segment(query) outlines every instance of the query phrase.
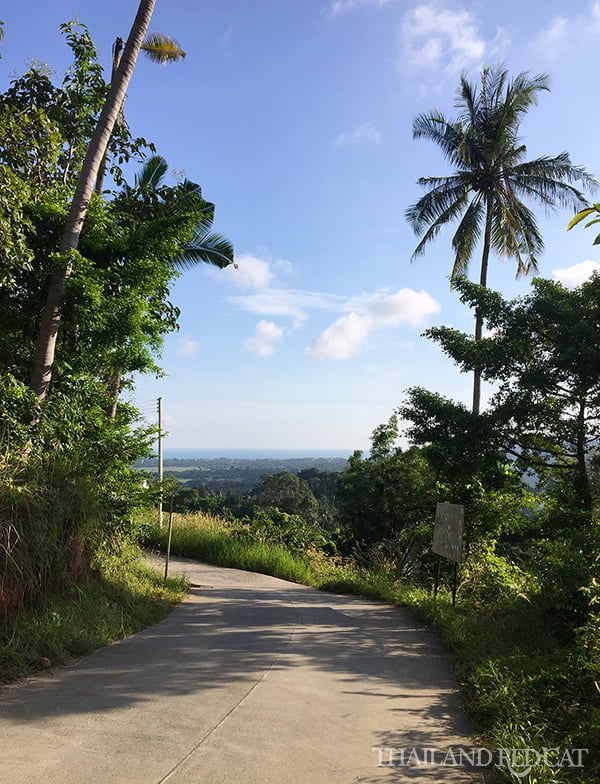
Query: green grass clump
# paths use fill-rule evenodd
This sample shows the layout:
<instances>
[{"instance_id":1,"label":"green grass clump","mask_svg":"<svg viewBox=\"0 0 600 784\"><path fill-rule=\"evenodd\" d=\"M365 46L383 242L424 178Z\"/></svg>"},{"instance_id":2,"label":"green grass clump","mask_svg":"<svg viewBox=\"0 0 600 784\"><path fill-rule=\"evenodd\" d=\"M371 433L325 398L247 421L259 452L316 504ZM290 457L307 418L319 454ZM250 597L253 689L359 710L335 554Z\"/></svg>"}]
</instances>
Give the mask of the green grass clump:
<instances>
[{"instance_id":1,"label":"green grass clump","mask_svg":"<svg viewBox=\"0 0 600 784\"><path fill-rule=\"evenodd\" d=\"M255 541L248 537L243 527L229 524L223 520L200 512L186 515L175 514L172 533L171 550L173 554L187 557L213 564L266 574L302 584L313 584L314 576L310 566L298 556L291 553L283 546L263 541ZM148 523L143 526L144 544L165 550L167 545L167 524L161 528L155 523Z\"/></svg>"},{"instance_id":2,"label":"green grass clump","mask_svg":"<svg viewBox=\"0 0 600 784\"><path fill-rule=\"evenodd\" d=\"M59 596L52 596L35 608L24 610L6 620L0 628L0 682L7 682L24 676L41 667L46 658L52 665L66 662L72 657L88 653L97 648L128 636L163 619L182 598L187 589L187 583L182 578L173 578L165 582L161 575L143 565L138 548L127 546L118 554L97 556L94 570L84 579Z\"/></svg>"},{"instance_id":3,"label":"green grass clump","mask_svg":"<svg viewBox=\"0 0 600 784\"><path fill-rule=\"evenodd\" d=\"M419 616L435 627L455 655L467 705L478 727L481 744L492 748L559 749L585 748L589 750L583 768L554 768L543 761L534 766L529 776L521 779L529 784L555 784L562 782L593 784L600 780L600 695L594 679L600 675L585 640L578 636L561 643L548 634L535 602L518 597L488 603L485 607L469 600L460 601L453 608L446 593L435 599L429 597L410 604ZM518 782L504 770L496 770L494 782ZM597 627L588 637L599 640L600 635Z\"/></svg>"}]
</instances>

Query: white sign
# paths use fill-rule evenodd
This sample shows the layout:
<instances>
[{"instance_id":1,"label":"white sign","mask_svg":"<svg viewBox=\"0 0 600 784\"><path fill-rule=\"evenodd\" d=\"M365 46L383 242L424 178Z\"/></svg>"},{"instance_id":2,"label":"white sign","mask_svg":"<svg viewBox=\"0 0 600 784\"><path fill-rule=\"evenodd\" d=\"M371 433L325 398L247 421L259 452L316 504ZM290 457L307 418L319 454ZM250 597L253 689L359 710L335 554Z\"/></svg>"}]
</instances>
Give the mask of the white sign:
<instances>
[{"instance_id":1,"label":"white sign","mask_svg":"<svg viewBox=\"0 0 600 784\"><path fill-rule=\"evenodd\" d=\"M433 552L455 562L460 563L462 552L462 544L464 521L464 505L437 502L433 542Z\"/></svg>"}]
</instances>

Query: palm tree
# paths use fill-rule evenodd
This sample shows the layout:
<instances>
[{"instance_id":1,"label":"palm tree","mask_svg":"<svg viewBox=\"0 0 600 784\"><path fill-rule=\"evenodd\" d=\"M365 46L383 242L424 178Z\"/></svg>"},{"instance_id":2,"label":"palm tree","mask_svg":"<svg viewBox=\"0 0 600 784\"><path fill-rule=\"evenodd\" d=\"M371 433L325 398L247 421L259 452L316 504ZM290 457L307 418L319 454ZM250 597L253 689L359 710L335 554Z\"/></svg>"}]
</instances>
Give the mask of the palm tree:
<instances>
[{"instance_id":1,"label":"palm tree","mask_svg":"<svg viewBox=\"0 0 600 784\"><path fill-rule=\"evenodd\" d=\"M140 0L137 13L121 58L86 153L66 222L60 246L60 253L65 262L53 272L44 310L41 317L30 381L30 386L40 401L46 396L51 379L57 337L60 326L62 308L65 297L67 284L72 272L72 252L77 249L80 236L97 175L116 121L122 106L141 46L146 35L156 0Z\"/></svg>"},{"instance_id":2,"label":"palm tree","mask_svg":"<svg viewBox=\"0 0 600 784\"><path fill-rule=\"evenodd\" d=\"M174 39L161 33L150 33L144 39L140 48L151 61L157 64L162 65L185 58L186 54ZM111 83L114 78L120 62L121 56L125 42L118 36L112 48ZM108 147L104 154L98 173L94 190L98 195L102 194L103 186L106 170L106 164L108 152ZM122 107L116 120L117 124L125 125Z\"/></svg>"},{"instance_id":3,"label":"palm tree","mask_svg":"<svg viewBox=\"0 0 600 784\"><path fill-rule=\"evenodd\" d=\"M175 272L191 269L202 262L223 269L234 262L234 250L230 241L212 230L215 205L204 200L199 186L187 179L173 187L164 186L163 181L168 168L166 160L159 156L152 156L135 177L133 187L126 184L111 205L117 216L133 215L137 220L146 222L153 234L171 230L176 226L193 220L194 225L186 240L181 243L173 257L163 259ZM109 396L111 400L107 413L111 418L115 417L123 369L117 361L112 369L109 385Z\"/></svg>"},{"instance_id":4,"label":"palm tree","mask_svg":"<svg viewBox=\"0 0 600 784\"><path fill-rule=\"evenodd\" d=\"M419 256L445 225L461 219L451 242L455 256L450 282L466 274L476 246L483 241L479 282L486 287L490 252L494 251L501 257L514 257L517 263L517 276L537 272L539 256L543 249L543 241L533 213L521 199L530 199L548 209L558 206L575 208L586 203L585 196L571 184L578 181L591 188L598 184L582 167L573 166L566 151L554 157L541 157L526 162L526 148L519 137L519 125L527 110L537 103L538 92L549 89L547 75L532 77L523 72L510 82L507 70L486 68L482 72L479 90L462 76L457 99L458 116L450 120L438 111L418 115L413 124L413 137L432 139L439 147L455 172L448 176L421 178L418 182L428 191L406 210L406 218L421 239L413 254L413 259ZM472 410L476 415L480 409L480 374L475 372ZM482 337L482 318L476 312L475 341Z\"/></svg>"}]
</instances>

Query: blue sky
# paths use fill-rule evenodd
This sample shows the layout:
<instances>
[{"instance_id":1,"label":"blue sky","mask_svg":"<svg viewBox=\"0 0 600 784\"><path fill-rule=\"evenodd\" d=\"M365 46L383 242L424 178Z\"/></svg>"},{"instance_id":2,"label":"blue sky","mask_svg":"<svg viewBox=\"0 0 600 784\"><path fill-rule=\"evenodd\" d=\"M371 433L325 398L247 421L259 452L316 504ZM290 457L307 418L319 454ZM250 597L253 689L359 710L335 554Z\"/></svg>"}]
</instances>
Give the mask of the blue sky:
<instances>
[{"instance_id":1,"label":"blue sky","mask_svg":"<svg viewBox=\"0 0 600 784\"><path fill-rule=\"evenodd\" d=\"M473 318L449 289L450 232L441 235L418 262L409 262L417 240L403 217L406 208L420 196L418 177L448 173L440 152L431 142L412 140L412 121L419 112L437 108L451 115L460 72L475 80L482 65L504 64L511 72L550 73L551 87L521 125L529 157L568 151L573 162L600 176L596 66L600 34L600 2L412 2L404 0L158 0L151 29L173 35L188 54L184 62L160 68L140 58L129 91L125 112L133 132L153 141L172 169L201 184L206 198L216 203L215 227L234 242L239 269L222 271L200 268L184 273L174 287L172 299L182 312L179 333L167 337L162 361L165 378L139 378L135 398L144 412L152 411L156 397L163 396L169 447L333 449L367 449L372 428L387 420L410 386L422 386L467 402L471 383L420 333L430 325L447 324L470 331ZM32 1L7 6L0 69L3 87L35 58L50 64L60 77L70 58L58 25L77 16L90 28L108 69L112 40L128 33L138 2L74 0ZM598 264L590 230L566 231L568 213L538 214L546 245L540 275L576 283ZM488 284L510 297L527 293L530 281L514 279L514 263L495 259ZM477 275L477 255L470 273Z\"/></svg>"}]
</instances>

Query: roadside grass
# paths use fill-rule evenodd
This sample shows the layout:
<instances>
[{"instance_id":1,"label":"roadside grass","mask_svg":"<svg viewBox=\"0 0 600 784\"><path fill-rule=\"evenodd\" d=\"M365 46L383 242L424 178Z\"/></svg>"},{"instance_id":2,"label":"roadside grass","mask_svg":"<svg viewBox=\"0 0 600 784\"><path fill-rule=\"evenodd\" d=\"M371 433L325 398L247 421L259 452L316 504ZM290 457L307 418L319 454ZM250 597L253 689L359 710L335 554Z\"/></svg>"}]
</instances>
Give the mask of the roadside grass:
<instances>
[{"instance_id":1,"label":"roadside grass","mask_svg":"<svg viewBox=\"0 0 600 784\"><path fill-rule=\"evenodd\" d=\"M491 749L531 749L542 754L528 772L526 766L512 775L505 765L487 773L487 782L519 784L596 784L600 779L600 686L600 635L596 624L574 638L561 640L552 633L552 620L536 602L520 594L488 596L485 602L460 594L456 607L452 607L450 593L442 588L435 599L430 588L415 586L394 578L393 571L380 564L370 568L312 549L291 553L280 545L253 541L247 527L201 513L174 516L172 553L216 564L265 573L332 592L360 595L411 608L417 616L433 626L453 653L466 704L477 730L477 745ZM146 522L142 526L145 544L165 549L167 528ZM585 767L570 767L568 758L560 756L569 749L589 749L583 758Z\"/></svg>"},{"instance_id":2,"label":"roadside grass","mask_svg":"<svg viewBox=\"0 0 600 784\"><path fill-rule=\"evenodd\" d=\"M232 567L266 574L304 584L312 584L313 576L312 571L305 561L279 544L273 544L262 541L254 541L244 536L244 528L240 526L230 526L219 518L203 513L174 514L171 553L226 567ZM144 545L165 550L167 545L167 527L166 522L161 529L156 522L149 522L142 517L141 522L142 541Z\"/></svg>"},{"instance_id":3,"label":"roadside grass","mask_svg":"<svg viewBox=\"0 0 600 784\"><path fill-rule=\"evenodd\" d=\"M98 555L89 575L62 595L50 597L36 608L22 611L0 625L0 682L9 682L51 665L59 664L125 637L162 620L183 597L187 590L187 582L180 578L172 578L165 583L161 575L142 564L139 548L125 544L118 554L102 554Z\"/></svg>"},{"instance_id":4,"label":"roadside grass","mask_svg":"<svg viewBox=\"0 0 600 784\"><path fill-rule=\"evenodd\" d=\"M484 608L468 601L460 602L453 608L448 597L436 600L428 598L414 606L416 613L435 627L455 655L467 705L477 725L481 744L494 749L531 749L541 754L541 760L531 753L534 763L529 772L520 776L511 776L506 768L496 771L495 782L523 782L527 784L554 784L561 782L596 784L600 779L600 710L598 686L593 673L594 665L588 647L579 636L560 642L548 635L547 626L539 616L535 604L501 601L495 606ZM578 755L571 760L564 754L572 749L587 749L582 756L584 767L572 766Z\"/></svg>"}]
</instances>

